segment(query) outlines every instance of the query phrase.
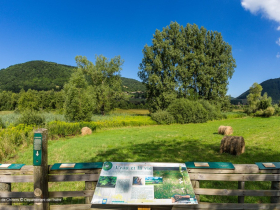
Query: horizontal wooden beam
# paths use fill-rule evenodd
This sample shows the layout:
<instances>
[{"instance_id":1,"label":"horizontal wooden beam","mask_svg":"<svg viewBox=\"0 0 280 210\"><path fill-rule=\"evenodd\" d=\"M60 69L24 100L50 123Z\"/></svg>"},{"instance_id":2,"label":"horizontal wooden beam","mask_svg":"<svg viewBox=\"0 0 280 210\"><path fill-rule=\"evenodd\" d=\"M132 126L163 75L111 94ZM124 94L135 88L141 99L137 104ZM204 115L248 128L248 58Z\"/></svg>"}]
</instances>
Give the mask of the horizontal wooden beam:
<instances>
[{"instance_id":1,"label":"horizontal wooden beam","mask_svg":"<svg viewBox=\"0 0 280 210\"><path fill-rule=\"evenodd\" d=\"M0 204L0 210L35 210L35 209L34 205L21 205L5 206L1 206Z\"/></svg>"},{"instance_id":2,"label":"horizontal wooden beam","mask_svg":"<svg viewBox=\"0 0 280 210\"><path fill-rule=\"evenodd\" d=\"M100 174L83 174L79 175L49 175L49 182L57 182L74 181L98 181L99 175Z\"/></svg>"},{"instance_id":3,"label":"horizontal wooden beam","mask_svg":"<svg viewBox=\"0 0 280 210\"><path fill-rule=\"evenodd\" d=\"M280 174L208 174L196 173L192 173L188 175L190 175L190 179L193 180L198 180L225 181L280 181Z\"/></svg>"},{"instance_id":4,"label":"horizontal wooden beam","mask_svg":"<svg viewBox=\"0 0 280 210\"><path fill-rule=\"evenodd\" d=\"M26 182L33 182L34 178L33 180L33 175L17 175L13 176L9 175L0 175L0 182L7 183L11 183Z\"/></svg>"},{"instance_id":5,"label":"horizontal wooden beam","mask_svg":"<svg viewBox=\"0 0 280 210\"><path fill-rule=\"evenodd\" d=\"M5 169L1 169L0 171L0 175L20 175L20 174L24 175L28 175L33 174L34 168L34 166L30 165L25 165L19 170Z\"/></svg>"},{"instance_id":6,"label":"horizontal wooden beam","mask_svg":"<svg viewBox=\"0 0 280 210\"><path fill-rule=\"evenodd\" d=\"M0 198L33 198L34 196L34 192L5 192L7 191L3 192L0 191ZM0 204L1 206L1 202Z\"/></svg>"},{"instance_id":7,"label":"horizontal wooden beam","mask_svg":"<svg viewBox=\"0 0 280 210\"><path fill-rule=\"evenodd\" d=\"M101 170L102 169L84 169L86 170L78 169L71 169L67 170L53 170L49 171L49 174L100 174Z\"/></svg>"},{"instance_id":8,"label":"horizontal wooden beam","mask_svg":"<svg viewBox=\"0 0 280 210\"><path fill-rule=\"evenodd\" d=\"M94 190L85 190L83 191L59 191L49 192L49 196L50 198L63 197L92 197L94 193Z\"/></svg>"},{"instance_id":9,"label":"horizontal wooden beam","mask_svg":"<svg viewBox=\"0 0 280 210\"><path fill-rule=\"evenodd\" d=\"M195 194L204 195L212 195L231 196L280 196L280 191L274 190L238 190L220 189L214 189L198 188L194 188Z\"/></svg>"},{"instance_id":10,"label":"horizontal wooden beam","mask_svg":"<svg viewBox=\"0 0 280 210\"><path fill-rule=\"evenodd\" d=\"M276 210L280 209L280 204L259 204L241 203L220 203L222 204L214 203L210 203L208 204L202 204L183 206L173 206L172 210L195 209L208 209L215 210L213 209L226 210L230 209L239 210L252 210L260 209L265 210L263 209L270 210Z\"/></svg>"}]
</instances>

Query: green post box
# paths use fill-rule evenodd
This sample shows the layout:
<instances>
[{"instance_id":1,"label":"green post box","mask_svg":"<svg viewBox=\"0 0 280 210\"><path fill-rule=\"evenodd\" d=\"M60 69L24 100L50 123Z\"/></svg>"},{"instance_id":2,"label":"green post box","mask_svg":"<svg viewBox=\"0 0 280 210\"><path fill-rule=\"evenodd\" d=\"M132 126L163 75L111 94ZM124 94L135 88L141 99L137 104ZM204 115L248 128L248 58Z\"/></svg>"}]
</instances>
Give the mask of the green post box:
<instances>
[{"instance_id":1,"label":"green post box","mask_svg":"<svg viewBox=\"0 0 280 210\"><path fill-rule=\"evenodd\" d=\"M40 133L34 133L33 150L33 165L36 166L41 166L42 164L42 134Z\"/></svg>"}]
</instances>

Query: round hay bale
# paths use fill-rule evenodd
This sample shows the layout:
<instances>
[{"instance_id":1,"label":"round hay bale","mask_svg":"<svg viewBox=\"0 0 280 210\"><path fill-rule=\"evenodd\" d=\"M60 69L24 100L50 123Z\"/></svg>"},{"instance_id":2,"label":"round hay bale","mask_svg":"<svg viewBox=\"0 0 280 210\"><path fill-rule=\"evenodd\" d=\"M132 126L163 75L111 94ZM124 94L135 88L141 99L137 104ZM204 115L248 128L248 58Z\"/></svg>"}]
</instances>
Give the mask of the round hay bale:
<instances>
[{"instance_id":1,"label":"round hay bale","mask_svg":"<svg viewBox=\"0 0 280 210\"><path fill-rule=\"evenodd\" d=\"M231 126L220 126L218 129L218 133L224 135L229 135L233 134L233 130Z\"/></svg>"},{"instance_id":2,"label":"round hay bale","mask_svg":"<svg viewBox=\"0 0 280 210\"><path fill-rule=\"evenodd\" d=\"M81 134L82 136L87 135L88 135L92 134L92 130L91 129L87 127L83 127L81 130Z\"/></svg>"},{"instance_id":3,"label":"round hay bale","mask_svg":"<svg viewBox=\"0 0 280 210\"><path fill-rule=\"evenodd\" d=\"M234 155L239 155L245 152L245 142L243 137L241 136L224 136L224 137L221 141L220 149L220 153L228 153Z\"/></svg>"}]
</instances>

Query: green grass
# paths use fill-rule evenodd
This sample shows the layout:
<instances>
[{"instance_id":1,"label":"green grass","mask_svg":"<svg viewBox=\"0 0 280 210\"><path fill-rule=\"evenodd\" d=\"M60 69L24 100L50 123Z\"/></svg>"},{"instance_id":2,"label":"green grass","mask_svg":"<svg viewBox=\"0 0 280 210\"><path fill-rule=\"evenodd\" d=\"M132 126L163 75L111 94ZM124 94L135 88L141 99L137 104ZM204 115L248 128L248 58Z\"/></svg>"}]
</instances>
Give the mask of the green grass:
<instances>
[{"instance_id":1,"label":"green grass","mask_svg":"<svg viewBox=\"0 0 280 210\"><path fill-rule=\"evenodd\" d=\"M109 128L105 130L99 130L91 135L82 137L67 138L58 140L49 141L48 151L49 149L49 164L59 163L116 161L125 162L177 162L196 161L231 162L235 164L251 164L257 162L262 162L279 161L280 157L279 148L280 142L279 133L280 117L262 118L255 118L247 117L238 119L228 119L198 124L186 124L158 125L138 127ZM219 153L220 142L223 137L217 133L219 125L225 125L232 126L235 136L244 136L246 147L245 153L237 157L232 155ZM50 191L79 190L84 189L84 182L77 183L49 183ZM203 181L200 186L204 188L237 189L237 182L211 182ZM13 162L32 165L32 144L23 152L19 153ZM237 202L237 196L201 196L201 201L208 202ZM269 182L246 182L246 189L270 189ZM245 201L254 203L263 202L268 203L270 198L264 197L245 197ZM13 185L13 191L33 190L28 184L22 183Z\"/></svg>"}]
</instances>

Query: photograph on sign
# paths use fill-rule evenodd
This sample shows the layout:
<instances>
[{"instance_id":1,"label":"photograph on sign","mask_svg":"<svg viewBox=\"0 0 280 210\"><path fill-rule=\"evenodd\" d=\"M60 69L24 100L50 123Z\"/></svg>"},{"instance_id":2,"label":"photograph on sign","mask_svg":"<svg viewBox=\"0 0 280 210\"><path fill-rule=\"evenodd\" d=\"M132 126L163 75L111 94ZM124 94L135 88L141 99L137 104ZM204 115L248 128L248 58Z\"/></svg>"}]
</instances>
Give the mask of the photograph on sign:
<instances>
[{"instance_id":1,"label":"photograph on sign","mask_svg":"<svg viewBox=\"0 0 280 210\"><path fill-rule=\"evenodd\" d=\"M264 167L274 167L276 166L272 163L263 163Z\"/></svg>"},{"instance_id":2,"label":"photograph on sign","mask_svg":"<svg viewBox=\"0 0 280 210\"><path fill-rule=\"evenodd\" d=\"M73 163L69 164L61 164L59 168L74 168L75 167L75 163L71 164Z\"/></svg>"},{"instance_id":3,"label":"photograph on sign","mask_svg":"<svg viewBox=\"0 0 280 210\"><path fill-rule=\"evenodd\" d=\"M209 167L209 164L206 162L194 162L194 165L197 167Z\"/></svg>"},{"instance_id":4,"label":"photograph on sign","mask_svg":"<svg viewBox=\"0 0 280 210\"><path fill-rule=\"evenodd\" d=\"M12 164L2 164L1 163L0 168L7 168Z\"/></svg>"},{"instance_id":5,"label":"photograph on sign","mask_svg":"<svg viewBox=\"0 0 280 210\"><path fill-rule=\"evenodd\" d=\"M117 162L105 162L102 169L94 194L91 203L94 204L128 204L171 205L198 204L195 195L186 167L185 163L143 163L137 162L133 163Z\"/></svg>"}]
</instances>

